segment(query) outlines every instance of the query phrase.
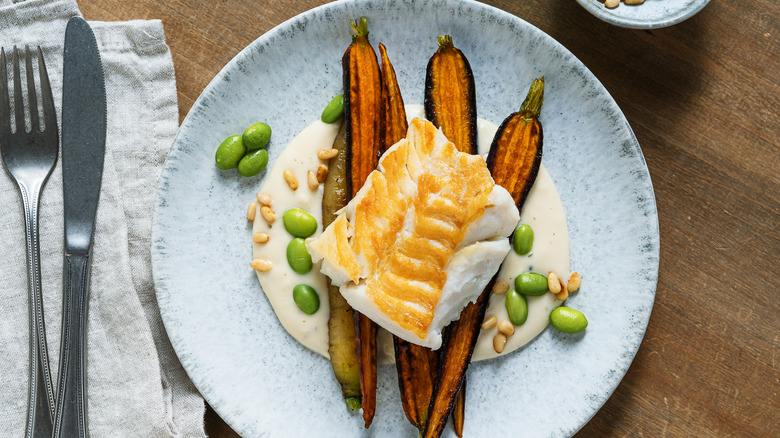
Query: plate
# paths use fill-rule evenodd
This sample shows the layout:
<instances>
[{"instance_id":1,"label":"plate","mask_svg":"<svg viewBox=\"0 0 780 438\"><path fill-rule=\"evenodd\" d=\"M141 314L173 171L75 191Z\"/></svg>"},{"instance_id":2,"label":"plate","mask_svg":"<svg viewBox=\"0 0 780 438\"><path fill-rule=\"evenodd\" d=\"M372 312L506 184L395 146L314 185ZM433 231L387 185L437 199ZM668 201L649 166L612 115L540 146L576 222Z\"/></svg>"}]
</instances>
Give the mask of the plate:
<instances>
[{"instance_id":1,"label":"plate","mask_svg":"<svg viewBox=\"0 0 780 438\"><path fill-rule=\"evenodd\" d=\"M269 149L271 163L299 131L318 118L324 105L342 89L341 56L351 40L348 19L367 16L372 44L385 43L392 58L406 103L422 103L425 69L439 34L449 34L469 59L474 72L479 116L497 123L519 108L533 77L546 76L546 91L542 117L546 166L558 188L568 218L572 270L583 274L582 290L568 299L569 306L582 310L591 322L585 333L566 335L549 327L522 350L498 359L475 364L469 368L465 434L476 437L488 427L496 436L565 436L573 434L597 412L624 376L643 337L653 304L659 263L659 235L655 201L649 174L636 138L616 103L588 69L555 40L521 19L493 7L470 1L355 0L326 4L288 20L257 39L231 60L206 88L184 120L167 159L160 180L153 221L152 265L159 306L169 338L185 370L208 402L225 421L244 437L271 436L417 436L401 411L394 366L381 366L376 416L370 431L364 431L360 415L346 411L328 361L298 345L280 326L251 269L251 224L244 219L247 206L255 197L265 174L249 179L216 168L213 152L224 138L259 120L269 123L274 130Z\"/></svg>"},{"instance_id":2,"label":"plate","mask_svg":"<svg viewBox=\"0 0 780 438\"><path fill-rule=\"evenodd\" d=\"M651 29L667 27L681 22L693 16L708 4L710 0L646 0L642 5L627 5L621 1L620 5L613 9L605 8L604 1L596 0L578 0L576 1L593 15L604 21L620 27L639 29Z\"/></svg>"}]
</instances>

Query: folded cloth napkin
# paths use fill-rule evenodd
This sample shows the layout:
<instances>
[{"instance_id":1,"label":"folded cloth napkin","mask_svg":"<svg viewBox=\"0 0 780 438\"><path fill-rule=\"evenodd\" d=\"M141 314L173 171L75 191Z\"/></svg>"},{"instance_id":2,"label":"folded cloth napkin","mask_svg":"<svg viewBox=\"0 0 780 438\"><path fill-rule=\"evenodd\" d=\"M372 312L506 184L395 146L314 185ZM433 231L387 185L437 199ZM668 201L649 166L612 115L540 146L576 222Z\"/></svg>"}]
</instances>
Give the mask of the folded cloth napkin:
<instances>
[{"instance_id":1,"label":"folded cloth napkin","mask_svg":"<svg viewBox=\"0 0 780 438\"><path fill-rule=\"evenodd\" d=\"M88 327L88 382L89 428L92 437L183 437L204 436L203 418L204 402L183 370L164 331L154 293L150 256L152 208L159 174L178 125L177 96L172 62L160 20L114 23L92 22L103 64L106 85L108 118L105 165L94 240ZM5 172L0 171L0 437L24 435L28 378L28 309L25 241L21 201L15 185ZM67 19L80 14L75 0L29 0L15 3L0 0L0 44L8 55L14 46L42 47L59 116L61 109L63 43ZM63 227L62 175L59 161L42 194L40 225L42 284L51 370L55 383L58 371L62 297Z\"/></svg>"}]
</instances>

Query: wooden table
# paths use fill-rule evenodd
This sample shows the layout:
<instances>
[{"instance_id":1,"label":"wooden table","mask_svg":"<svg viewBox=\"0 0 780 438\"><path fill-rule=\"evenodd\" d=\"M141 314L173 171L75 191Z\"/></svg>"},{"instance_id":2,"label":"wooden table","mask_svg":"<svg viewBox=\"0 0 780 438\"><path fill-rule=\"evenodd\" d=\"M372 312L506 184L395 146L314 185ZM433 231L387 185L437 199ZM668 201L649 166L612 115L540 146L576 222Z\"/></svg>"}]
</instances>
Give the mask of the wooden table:
<instances>
[{"instance_id":1,"label":"wooden table","mask_svg":"<svg viewBox=\"0 0 780 438\"><path fill-rule=\"evenodd\" d=\"M780 269L777 258L780 253L780 85L780 4L776 0L712 1L701 13L674 27L650 31L626 30L599 21L573 1L543 1L489 0L490 4L519 16L552 36L576 55L605 86L623 110L642 147L655 189L661 236L661 264L656 299L646 335L631 368L610 399L577 436L690 436L711 437L736 436L769 437L780 433ZM319 0L168 0L78 0L84 16L91 20L162 19L176 70L181 120L209 81L235 54L263 33L292 16L326 2ZM211 437L237 436L211 411L207 412L207 428Z\"/></svg>"}]
</instances>

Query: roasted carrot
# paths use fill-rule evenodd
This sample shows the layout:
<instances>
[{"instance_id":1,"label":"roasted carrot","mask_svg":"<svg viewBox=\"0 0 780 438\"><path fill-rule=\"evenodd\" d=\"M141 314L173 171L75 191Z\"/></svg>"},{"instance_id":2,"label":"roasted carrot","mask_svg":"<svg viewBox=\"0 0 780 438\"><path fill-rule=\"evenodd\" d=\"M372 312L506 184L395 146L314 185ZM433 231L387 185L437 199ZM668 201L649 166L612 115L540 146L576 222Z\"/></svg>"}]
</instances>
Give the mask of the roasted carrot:
<instances>
[{"instance_id":1,"label":"roasted carrot","mask_svg":"<svg viewBox=\"0 0 780 438\"><path fill-rule=\"evenodd\" d=\"M476 103L474 77L468 60L460 50L454 47L452 39L449 35L438 36L439 48L431 58L427 66L425 90L425 101L426 117L439 127L448 139L453 142L459 151L475 154L478 152L476 138ZM440 436L452 409L456 409L454 416L456 433L461 436L465 410L465 373L471 354L470 350L465 365L451 363L445 365L444 360L456 361L457 358L445 357L447 339L454 335L459 336L456 342L469 344L470 339L459 339L467 334L455 327L474 313L475 309L468 312L466 308L458 321L451 323L446 333L440 356L440 365L435 384L440 386L438 399L432 392L427 411L430 415L430 421L437 423L433 427ZM442 376L446 366L448 375ZM432 429L426 425L425 431ZM448 385L453 387L444 389Z\"/></svg>"},{"instance_id":2,"label":"roasted carrot","mask_svg":"<svg viewBox=\"0 0 780 438\"><path fill-rule=\"evenodd\" d=\"M465 379L466 372L479 334L480 324L484 317L495 277L480 295L475 303L471 303L464 308L459 319L448 326L440 352L439 362L440 366L429 407L429 418L422 436L427 438L441 436L445 428L447 420L454 407L457 396Z\"/></svg>"},{"instance_id":3,"label":"roasted carrot","mask_svg":"<svg viewBox=\"0 0 780 438\"><path fill-rule=\"evenodd\" d=\"M361 395L359 369L357 354L353 310L341 295L338 287L331 284L327 278L330 313L328 322L329 354L335 376L340 386L347 405L350 409L361 409ZM339 151L337 156L329 160L328 167L328 173L324 181L324 190L322 212L323 229L329 226L337 216L336 212L345 206L349 200L346 185L346 126L342 124L333 147Z\"/></svg>"},{"instance_id":4,"label":"roasted carrot","mask_svg":"<svg viewBox=\"0 0 780 438\"><path fill-rule=\"evenodd\" d=\"M381 153L385 151L397 142L406 137L408 126L404 104L393 66L387 55L386 49L384 45L380 43L379 48L381 63L381 77L382 89L381 93L382 111L382 121L380 129L382 148Z\"/></svg>"},{"instance_id":5,"label":"roasted carrot","mask_svg":"<svg viewBox=\"0 0 780 438\"><path fill-rule=\"evenodd\" d=\"M453 419L453 425L457 436L462 438L465 416L465 399L466 401L467 376L464 375L463 381L460 389L457 395L454 408L452 413Z\"/></svg>"},{"instance_id":6,"label":"roasted carrot","mask_svg":"<svg viewBox=\"0 0 780 438\"><path fill-rule=\"evenodd\" d=\"M487 165L496 183L507 189L511 193L520 210L537 176L542 157L543 133L542 126L538 119L543 101L544 87L544 77L534 80L524 101L519 111L510 115L502 122L492 143L487 160Z\"/></svg>"},{"instance_id":7,"label":"roasted carrot","mask_svg":"<svg viewBox=\"0 0 780 438\"><path fill-rule=\"evenodd\" d=\"M427 68L424 100L426 116L435 126L440 127L449 141L453 142L459 151L477 154L477 139L476 135L477 115L474 79L470 65L467 59L460 50L454 47L452 37L448 35L443 35L438 37L439 48L429 61Z\"/></svg>"},{"instance_id":8,"label":"roasted carrot","mask_svg":"<svg viewBox=\"0 0 780 438\"><path fill-rule=\"evenodd\" d=\"M403 409L410 422L422 432L427 416L428 407L433 388L433 383L438 365L438 354L429 348L410 343L394 336L394 347L399 386ZM383 152L400 140L405 138L408 127L403 100L394 69L383 44L379 44L382 85L382 138Z\"/></svg>"},{"instance_id":9,"label":"roasted carrot","mask_svg":"<svg viewBox=\"0 0 780 438\"><path fill-rule=\"evenodd\" d=\"M375 53L368 40L367 20L362 16L358 24L352 19L353 41L347 49L342 58L345 103L347 152L347 182L349 197L352 198L363 185L369 175L377 166L380 147L381 97L381 85L378 62ZM376 407L377 368L376 359L376 340L377 326L369 319L358 312L354 312L356 340L362 400L363 416L366 429L370 426L374 416Z\"/></svg>"}]
</instances>

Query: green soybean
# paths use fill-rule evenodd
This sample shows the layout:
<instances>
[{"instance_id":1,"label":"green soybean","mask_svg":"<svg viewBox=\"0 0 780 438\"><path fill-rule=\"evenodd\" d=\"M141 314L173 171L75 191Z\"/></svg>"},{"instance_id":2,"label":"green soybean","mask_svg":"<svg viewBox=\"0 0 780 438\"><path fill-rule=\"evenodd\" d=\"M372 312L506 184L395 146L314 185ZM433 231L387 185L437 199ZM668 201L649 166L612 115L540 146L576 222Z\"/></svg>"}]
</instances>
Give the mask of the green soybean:
<instances>
[{"instance_id":1,"label":"green soybean","mask_svg":"<svg viewBox=\"0 0 780 438\"><path fill-rule=\"evenodd\" d=\"M575 309L561 306L554 309L550 315L550 321L553 327L560 331L567 333L578 333L584 330L589 323L583 313Z\"/></svg>"},{"instance_id":2,"label":"green soybean","mask_svg":"<svg viewBox=\"0 0 780 438\"><path fill-rule=\"evenodd\" d=\"M295 238L288 244L286 252L288 263L295 273L306 274L311 270L313 262L310 255L305 245L304 239L300 238Z\"/></svg>"},{"instance_id":3,"label":"green soybean","mask_svg":"<svg viewBox=\"0 0 780 438\"><path fill-rule=\"evenodd\" d=\"M325 123L333 123L340 119L343 114L344 110L344 99L343 95L337 95L329 102L323 111L321 115L321 120Z\"/></svg>"},{"instance_id":4,"label":"green soybean","mask_svg":"<svg viewBox=\"0 0 780 438\"><path fill-rule=\"evenodd\" d=\"M271 136L271 129L269 125L259 122L247 127L244 131L242 137L245 147L251 150L259 149L265 147L269 141Z\"/></svg>"},{"instance_id":5,"label":"green soybean","mask_svg":"<svg viewBox=\"0 0 780 438\"><path fill-rule=\"evenodd\" d=\"M536 273L529 272L518 275L515 279L515 289L520 293L524 295L539 296L547 292L548 288L548 281L546 277Z\"/></svg>"},{"instance_id":6,"label":"green soybean","mask_svg":"<svg viewBox=\"0 0 780 438\"><path fill-rule=\"evenodd\" d=\"M521 224L515 231L513 237L513 247L515 252L519 255L527 255L532 249L534 237L534 233L531 227L525 224Z\"/></svg>"},{"instance_id":7,"label":"green soybean","mask_svg":"<svg viewBox=\"0 0 780 438\"><path fill-rule=\"evenodd\" d=\"M300 309L307 314L311 315L317 312L320 306L319 298L316 292L312 287L305 284L298 284L293 289L293 300Z\"/></svg>"},{"instance_id":8,"label":"green soybean","mask_svg":"<svg viewBox=\"0 0 780 438\"><path fill-rule=\"evenodd\" d=\"M237 166L246 152L246 148L243 143L242 136L234 135L225 139L220 145L216 151L215 156L215 160L219 168L224 170L231 169Z\"/></svg>"},{"instance_id":9,"label":"green soybean","mask_svg":"<svg viewBox=\"0 0 780 438\"><path fill-rule=\"evenodd\" d=\"M259 150L251 151L242 158L238 164L238 173L246 177L254 176L261 172L266 166L268 162L268 154L266 150L262 149Z\"/></svg>"},{"instance_id":10,"label":"green soybean","mask_svg":"<svg viewBox=\"0 0 780 438\"><path fill-rule=\"evenodd\" d=\"M312 215L299 208L293 208L284 212L282 217L284 226L287 231L295 237L306 238L314 234L317 228L317 221Z\"/></svg>"},{"instance_id":11,"label":"green soybean","mask_svg":"<svg viewBox=\"0 0 780 438\"><path fill-rule=\"evenodd\" d=\"M526 298L515 290L511 290L507 292L505 299L505 304L509 318L513 325L518 326L523 324L527 320L528 312L528 306Z\"/></svg>"}]
</instances>

